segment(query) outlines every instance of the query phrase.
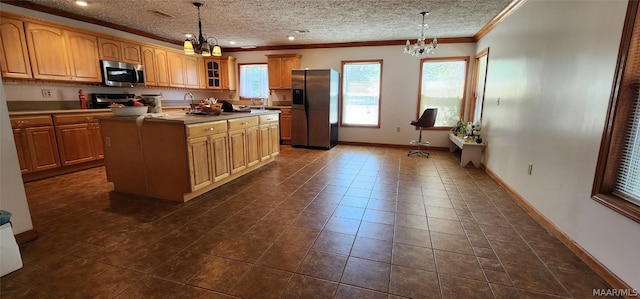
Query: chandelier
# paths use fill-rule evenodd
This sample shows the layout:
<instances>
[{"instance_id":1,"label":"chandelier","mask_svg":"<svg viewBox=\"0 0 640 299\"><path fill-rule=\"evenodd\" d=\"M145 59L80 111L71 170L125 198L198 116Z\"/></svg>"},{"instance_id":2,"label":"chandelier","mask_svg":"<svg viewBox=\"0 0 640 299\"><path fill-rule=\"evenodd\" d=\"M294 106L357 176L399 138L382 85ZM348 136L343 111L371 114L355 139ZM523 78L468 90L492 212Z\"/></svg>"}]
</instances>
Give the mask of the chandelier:
<instances>
[{"instance_id":1,"label":"chandelier","mask_svg":"<svg viewBox=\"0 0 640 299\"><path fill-rule=\"evenodd\" d=\"M426 11L420 12L422 16L421 34L420 37L412 47L409 40L406 41L406 45L404 49L404 53L417 57L423 57L434 54L437 47L437 38L434 37L432 41L428 44L425 43L425 33L424 35L425 28L428 28L428 26L425 22L425 16L430 13Z\"/></svg>"},{"instance_id":2,"label":"chandelier","mask_svg":"<svg viewBox=\"0 0 640 299\"><path fill-rule=\"evenodd\" d=\"M217 40L215 37L207 37L203 36L202 31L202 27L200 13L200 7L204 5L199 2L193 2L193 5L197 7L198 11L198 17L199 35L197 38L192 34L186 34L186 38L184 42L184 53L190 55L196 54L200 54L203 56L222 56L222 52ZM214 39L215 41L213 48L210 46L209 39Z\"/></svg>"}]
</instances>

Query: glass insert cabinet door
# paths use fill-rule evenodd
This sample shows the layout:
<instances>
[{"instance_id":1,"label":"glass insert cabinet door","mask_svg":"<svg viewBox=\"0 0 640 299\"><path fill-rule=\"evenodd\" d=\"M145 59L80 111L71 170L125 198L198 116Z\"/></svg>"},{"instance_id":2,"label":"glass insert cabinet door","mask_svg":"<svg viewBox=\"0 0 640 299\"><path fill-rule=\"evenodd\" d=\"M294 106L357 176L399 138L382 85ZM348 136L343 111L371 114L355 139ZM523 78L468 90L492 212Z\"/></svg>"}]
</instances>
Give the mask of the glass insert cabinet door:
<instances>
[{"instance_id":1,"label":"glass insert cabinet door","mask_svg":"<svg viewBox=\"0 0 640 299\"><path fill-rule=\"evenodd\" d=\"M207 86L209 88L221 88L220 65L220 61L216 60L209 60L206 64Z\"/></svg>"}]
</instances>

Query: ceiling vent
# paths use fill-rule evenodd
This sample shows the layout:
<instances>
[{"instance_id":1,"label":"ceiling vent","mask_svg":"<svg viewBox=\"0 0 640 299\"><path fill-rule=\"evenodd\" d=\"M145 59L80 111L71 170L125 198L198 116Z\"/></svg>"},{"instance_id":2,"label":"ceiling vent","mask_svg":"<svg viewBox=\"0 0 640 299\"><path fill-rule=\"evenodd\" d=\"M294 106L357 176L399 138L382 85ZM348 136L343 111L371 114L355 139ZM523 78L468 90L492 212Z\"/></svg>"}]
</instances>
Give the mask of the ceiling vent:
<instances>
[{"instance_id":1,"label":"ceiling vent","mask_svg":"<svg viewBox=\"0 0 640 299\"><path fill-rule=\"evenodd\" d=\"M311 32L307 29L302 29L298 30L294 30L294 32L299 34L302 33L307 33Z\"/></svg>"},{"instance_id":2,"label":"ceiling vent","mask_svg":"<svg viewBox=\"0 0 640 299\"><path fill-rule=\"evenodd\" d=\"M174 18L176 17L165 12L157 10L150 10L150 12L158 16L165 18Z\"/></svg>"}]
</instances>

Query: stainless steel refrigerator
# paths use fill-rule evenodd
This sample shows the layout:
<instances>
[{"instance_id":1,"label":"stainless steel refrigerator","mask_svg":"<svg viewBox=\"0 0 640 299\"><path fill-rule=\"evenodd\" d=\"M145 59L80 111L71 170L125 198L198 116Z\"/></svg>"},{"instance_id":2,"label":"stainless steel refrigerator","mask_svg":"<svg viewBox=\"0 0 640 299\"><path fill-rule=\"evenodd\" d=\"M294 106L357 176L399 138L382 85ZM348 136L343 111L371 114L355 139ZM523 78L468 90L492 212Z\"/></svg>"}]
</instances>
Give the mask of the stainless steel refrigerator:
<instances>
[{"instance_id":1,"label":"stainless steel refrigerator","mask_svg":"<svg viewBox=\"0 0 640 299\"><path fill-rule=\"evenodd\" d=\"M338 141L339 91L339 87L340 81L338 72L332 69L314 69L312 70L292 70L292 145L300 147L320 148L329 149L336 145Z\"/></svg>"}]
</instances>

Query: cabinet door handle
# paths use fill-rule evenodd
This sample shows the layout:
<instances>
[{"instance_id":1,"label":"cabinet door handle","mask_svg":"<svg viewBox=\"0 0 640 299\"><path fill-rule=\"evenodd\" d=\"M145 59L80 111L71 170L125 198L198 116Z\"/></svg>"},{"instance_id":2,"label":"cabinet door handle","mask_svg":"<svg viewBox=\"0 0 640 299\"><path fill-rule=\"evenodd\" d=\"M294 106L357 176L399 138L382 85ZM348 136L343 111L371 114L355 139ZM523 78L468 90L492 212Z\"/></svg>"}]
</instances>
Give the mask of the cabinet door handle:
<instances>
[{"instance_id":1,"label":"cabinet door handle","mask_svg":"<svg viewBox=\"0 0 640 299\"><path fill-rule=\"evenodd\" d=\"M240 123L244 125L249 124L249 122L247 121Z\"/></svg>"},{"instance_id":2,"label":"cabinet door handle","mask_svg":"<svg viewBox=\"0 0 640 299\"><path fill-rule=\"evenodd\" d=\"M211 127L204 130L208 131L215 131L216 130L215 127Z\"/></svg>"}]
</instances>

